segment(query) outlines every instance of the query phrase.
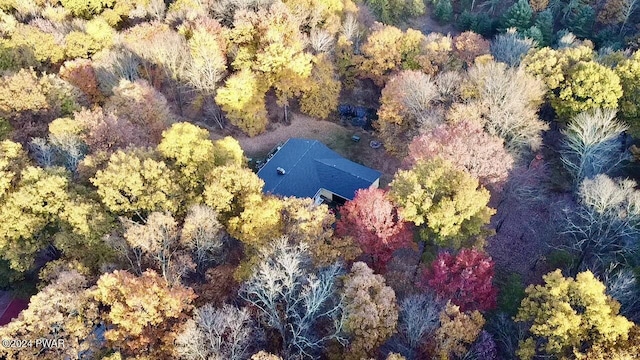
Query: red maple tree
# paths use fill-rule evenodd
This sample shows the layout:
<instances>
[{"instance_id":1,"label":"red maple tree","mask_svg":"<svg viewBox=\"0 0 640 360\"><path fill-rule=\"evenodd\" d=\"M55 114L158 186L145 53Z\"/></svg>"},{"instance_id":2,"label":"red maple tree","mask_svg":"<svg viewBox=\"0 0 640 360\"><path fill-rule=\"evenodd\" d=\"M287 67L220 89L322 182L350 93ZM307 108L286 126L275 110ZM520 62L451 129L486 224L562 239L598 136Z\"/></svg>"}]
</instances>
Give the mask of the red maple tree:
<instances>
[{"instance_id":1,"label":"red maple tree","mask_svg":"<svg viewBox=\"0 0 640 360\"><path fill-rule=\"evenodd\" d=\"M348 202L340 208L340 218L336 225L336 235L341 236L352 236L361 248L363 252L372 255L374 262L377 271L383 270L396 249L411 246L413 237L412 230L409 223L401 220L398 215L397 209L388 197L386 190L374 188L358 190L353 200Z\"/></svg>"},{"instance_id":2,"label":"red maple tree","mask_svg":"<svg viewBox=\"0 0 640 360\"><path fill-rule=\"evenodd\" d=\"M486 311L496 307L497 289L492 282L494 275L494 263L488 255L475 249L463 249L455 256L447 252L442 252L424 272L423 286L428 287L435 291L438 296L444 299L449 299L463 311L471 311L475 310Z\"/></svg>"}]
</instances>

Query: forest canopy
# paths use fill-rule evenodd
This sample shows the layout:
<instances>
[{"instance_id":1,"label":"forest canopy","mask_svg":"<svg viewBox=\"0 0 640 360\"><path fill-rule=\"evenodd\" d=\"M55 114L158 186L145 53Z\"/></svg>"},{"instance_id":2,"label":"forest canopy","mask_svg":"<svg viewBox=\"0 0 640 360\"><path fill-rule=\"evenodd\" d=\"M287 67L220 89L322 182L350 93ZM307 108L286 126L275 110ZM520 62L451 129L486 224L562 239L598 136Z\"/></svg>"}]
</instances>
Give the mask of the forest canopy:
<instances>
[{"instance_id":1,"label":"forest canopy","mask_svg":"<svg viewBox=\"0 0 640 360\"><path fill-rule=\"evenodd\" d=\"M634 359L640 351L640 191L638 187L640 109L640 0L0 0L0 297L23 308L0 323L0 339L48 339L65 346L7 346L3 340L0 357L8 359L226 359L388 359ZM293 136L320 140L342 157L318 175L340 185L348 159L381 175L349 196L319 189L314 197L298 197L267 191L260 170Z\"/></svg>"}]
</instances>

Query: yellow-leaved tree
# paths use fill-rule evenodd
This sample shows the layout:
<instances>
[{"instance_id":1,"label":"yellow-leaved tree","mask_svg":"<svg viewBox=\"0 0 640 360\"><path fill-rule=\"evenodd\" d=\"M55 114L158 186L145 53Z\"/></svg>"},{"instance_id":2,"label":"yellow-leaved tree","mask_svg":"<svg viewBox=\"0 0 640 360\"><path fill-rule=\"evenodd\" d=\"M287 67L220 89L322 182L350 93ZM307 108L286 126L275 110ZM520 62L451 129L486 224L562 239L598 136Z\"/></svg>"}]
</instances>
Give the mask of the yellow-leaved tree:
<instances>
[{"instance_id":1,"label":"yellow-leaved tree","mask_svg":"<svg viewBox=\"0 0 640 360\"><path fill-rule=\"evenodd\" d=\"M516 320L529 323L529 337L521 341L517 354L521 359L528 360L539 354L563 358L564 356L579 355L594 346L604 349L611 347L620 341L626 340L633 323L619 314L620 304L605 292L606 288L590 271L581 272L574 278L564 277L559 269L544 276L544 285L530 285L526 290L526 296L521 303Z\"/></svg>"},{"instance_id":2,"label":"yellow-leaved tree","mask_svg":"<svg viewBox=\"0 0 640 360\"><path fill-rule=\"evenodd\" d=\"M309 79L309 85L302 93L300 100L300 110L308 115L322 119L326 119L330 113L336 109L338 105L341 88L341 83L337 78L334 65L325 53L317 55L314 59L314 66Z\"/></svg>"},{"instance_id":3,"label":"yellow-leaved tree","mask_svg":"<svg viewBox=\"0 0 640 360\"><path fill-rule=\"evenodd\" d=\"M347 315L346 320L346 328L353 338L348 347L345 359L366 359L375 354L375 350L388 338L396 332L396 326L398 318L398 308L394 291L390 286L386 286L384 276L375 274L364 262L355 262L352 267L351 272L345 277L343 294L346 302L345 310Z\"/></svg>"},{"instance_id":4,"label":"yellow-leaved tree","mask_svg":"<svg viewBox=\"0 0 640 360\"><path fill-rule=\"evenodd\" d=\"M284 115L286 120L289 99L300 96L307 85L307 80L311 73L312 65L312 55L305 51L305 43L303 35L300 31L300 22L282 2L275 2L267 7L254 11L237 12L234 19L234 26L228 33L230 52L234 54L232 66L238 72L229 78L224 88L219 90L216 100L227 114L232 122L247 118L244 122L257 123L257 126L239 125L241 129L251 136L263 132L266 125L266 116L263 125L259 120L264 111L264 98L267 90L274 89L278 105L284 107ZM244 87L239 85L238 77L244 80ZM245 111L239 111L250 104L254 105ZM237 113L229 114L230 109ZM241 98L245 101L231 100ZM239 91L243 94L233 94ZM237 82L230 82L235 78Z\"/></svg>"},{"instance_id":5,"label":"yellow-leaved tree","mask_svg":"<svg viewBox=\"0 0 640 360\"><path fill-rule=\"evenodd\" d=\"M258 260L260 251L267 247L274 239L286 236L290 243L298 244L302 243L306 245L314 263L318 265L330 265L340 259L350 261L361 253L350 237L341 238L334 236L332 226L335 221L335 217L326 205L315 206L312 199L291 197L281 198L269 195L257 197L249 202L250 206L245 205L244 209L240 214L229 219L227 228L230 234L244 243L245 260L236 273L237 279L244 279L249 276Z\"/></svg>"},{"instance_id":6,"label":"yellow-leaved tree","mask_svg":"<svg viewBox=\"0 0 640 360\"><path fill-rule=\"evenodd\" d=\"M241 167L246 166L247 159L245 158L244 153L238 141L234 138L230 136L225 137L214 142L215 165L218 166L224 166L224 165Z\"/></svg>"},{"instance_id":7,"label":"yellow-leaved tree","mask_svg":"<svg viewBox=\"0 0 640 360\"><path fill-rule=\"evenodd\" d=\"M226 226L231 218L239 216L242 212L253 204L261 201L262 197L262 189L265 182L249 169L236 166L217 166L207 176L204 195L204 202L218 212L220 221Z\"/></svg>"},{"instance_id":8,"label":"yellow-leaved tree","mask_svg":"<svg viewBox=\"0 0 640 360\"><path fill-rule=\"evenodd\" d=\"M30 165L21 146L10 141L6 140L0 143L0 216L4 221L0 222L0 246L4 259L8 261L14 270L25 271L32 265L38 253L47 247L53 245L67 257L78 259L93 267L98 267L101 257L108 257L101 247L101 236L109 230L109 219L100 206L73 189L67 173L60 168L44 169Z\"/></svg>"},{"instance_id":9,"label":"yellow-leaved tree","mask_svg":"<svg viewBox=\"0 0 640 360\"><path fill-rule=\"evenodd\" d=\"M154 271L148 270L138 277L126 271L118 270L101 275L92 294L101 309L102 319L106 322L108 330L104 334L110 348L128 356L144 355L154 359L175 359L174 341L179 331L180 325L185 322L193 307L191 304L195 297L193 290L178 284L171 286Z\"/></svg>"},{"instance_id":10,"label":"yellow-leaved tree","mask_svg":"<svg viewBox=\"0 0 640 360\"><path fill-rule=\"evenodd\" d=\"M181 122L172 125L170 128L162 133L162 139L157 148L158 152L170 162L180 175L176 180L178 181L186 192L189 201L197 201L201 198L204 191L205 179L206 174L214 167L214 143L209 138L209 132L189 123Z\"/></svg>"},{"instance_id":11,"label":"yellow-leaved tree","mask_svg":"<svg viewBox=\"0 0 640 360\"><path fill-rule=\"evenodd\" d=\"M640 51L636 51L630 58L619 63L614 69L616 73L620 78L623 94L620 100L619 115L626 121L630 128L630 132L636 137L640 135Z\"/></svg>"},{"instance_id":12,"label":"yellow-leaved tree","mask_svg":"<svg viewBox=\"0 0 640 360\"><path fill-rule=\"evenodd\" d=\"M266 109L265 98L266 90L254 72L248 69L244 69L232 75L226 80L225 85L218 90L215 99L217 103L222 109L231 123L239 128L250 136L255 136L265 131L268 122Z\"/></svg>"},{"instance_id":13,"label":"yellow-leaved tree","mask_svg":"<svg viewBox=\"0 0 640 360\"><path fill-rule=\"evenodd\" d=\"M96 350L94 346L96 339L94 330L99 321L98 308L88 288L88 280L76 270L71 271L63 271L56 275L50 284L31 297L28 308L22 311L18 317L0 329L0 336L7 338L20 338L24 339L51 338L51 333L55 328L55 338L64 342L64 346L58 347L49 347L37 349L33 347L2 347L0 353L8 358L29 360L36 359L46 359L79 358L83 352Z\"/></svg>"},{"instance_id":14,"label":"yellow-leaved tree","mask_svg":"<svg viewBox=\"0 0 640 360\"><path fill-rule=\"evenodd\" d=\"M435 335L436 343L436 350L440 359L447 360L455 356L455 358L462 357L467 352L469 347L476 339L480 333L485 323L483 316L479 311L475 310L471 312L461 312L459 307L453 304L449 301L440 314L440 326L436 331Z\"/></svg>"},{"instance_id":15,"label":"yellow-leaved tree","mask_svg":"<svg viewBox=\"0 0 640 360\"><path fill-rule=\"evenodd\" d=\"M522 62L526 71L540 78L548 87L548 96L555 111L561 119L566 120L583 111L598 108L616 109L618 105L618 100L623 94L620 79L614 70L594 61L593 49L583 46L566 48L557 50L548 48L543 48L529 53Z\"/></svg>"},{"instance_id":16,"label":"yellow-leaved tree","mask_svg":"<svg viewBox=\"0 0 640 360\"><path fill-rule=\"evenodd\" d=\"M46 235L47 228L52 226L55 230L60 215L69 199L67 191L68 179L62 171L51 172L32 166L28 166L21 171L16 186L0 198L0 216L3 220L0 224L0 248L5 259L9 261L12 268L19 271L27 271L33 263L37 253L48 245L50 240Z\"/></svg>"},{"instance_id":17,"label":"yellow-leaved tree","mask_svg":"<svg viewBox=\"0 0 640 360\"><path fill-rule=\"evenodd\" d=\"M96 175L90 179L92 184L97 187L97 192L105 206L113 213L126 215L143 214L155 211L169 211L175 213L181 208L183 197L183 191L175 181L180 176L162 161L154 159L154 153L138 150L129 152L119 151L112 154L106 168L97 171Z\"/></svg>"},{"instance_id":18,"label":"yellow-leaved tree","mask_svg":"<svg viewBox=\"0 0 640 360\"><path fill-rule=\"evenodd\" d=\"M382 86L387 80L390 74L396 71L410 69L415 70L421 68L421 63L420 56L426 49L424 46L426 38L419 30L409 29L405 32L393 26L384 26L373 31L362 46L362 55L357 56L355 60L358 65L359 73L364 77L371 78L378 86Z\"/></svg>"},{"instance_id":19,"label":"yellow-leaved tree","mask_svg":"<svg viewBox=\"0 0 640 360\"><path fill-rule=\"evenodd\" d=\"M483 234L483 228L489 221L495 210L487 206L490 196L487 190L479 186L478 180L467 173L457 169L450 163L440 159L425 161L418 161L410 170L401 170L396 173L390 187L390 197L399 206L399 214L404 220L409 221L420 227L421 238L425 241L429 240L441 245L451 245L457 248L464 242Z\"/></svg>"}]
</instances>

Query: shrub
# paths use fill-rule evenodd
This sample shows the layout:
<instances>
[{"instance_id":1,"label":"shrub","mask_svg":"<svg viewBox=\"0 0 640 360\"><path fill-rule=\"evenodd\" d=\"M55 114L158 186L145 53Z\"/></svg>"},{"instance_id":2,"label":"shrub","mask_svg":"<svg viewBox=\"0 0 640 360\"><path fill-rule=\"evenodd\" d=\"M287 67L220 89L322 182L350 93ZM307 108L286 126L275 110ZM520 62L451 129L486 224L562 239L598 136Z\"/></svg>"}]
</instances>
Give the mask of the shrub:
<instances>
[{"instance_id":1,"label":"shrub","mask_svg":"<svg viewBox=\"0 0 640 360\"><path fill-rule=\"evenodd\" d=\"M498 285L499 289L497 301L497 305L499 310L511 316L515 316L521 301L525 295L524 287L521 276L516 273L510 273L509 275L503 276L496 281Z\"/></svg>"}]
</instances>

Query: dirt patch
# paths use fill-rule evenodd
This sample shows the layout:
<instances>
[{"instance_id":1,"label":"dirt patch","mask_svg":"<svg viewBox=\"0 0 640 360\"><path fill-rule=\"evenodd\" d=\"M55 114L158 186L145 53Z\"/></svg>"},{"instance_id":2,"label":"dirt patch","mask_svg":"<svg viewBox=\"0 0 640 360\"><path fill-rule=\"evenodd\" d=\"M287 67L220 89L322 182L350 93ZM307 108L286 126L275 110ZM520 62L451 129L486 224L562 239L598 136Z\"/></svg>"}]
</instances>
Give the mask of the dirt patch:
<instances>
[{"instance_id":1,"label":"dirt patch","mask_svg":"<svg viewBox=\"0 0 640 360\"><path fill-rule=\"evenodd\" d=\"M360 128L350 127L343 127L345 132L335 134L327 139L325 143L326 145L346 158L363 165L377 170L383 173L380 182L380 187L384 188L390 183L394 175L401 165L401 160L387 153L383 147L376 149L370 148L370 140L380 141L372 132L366 131ZM360 137L360 142L353 142L351 138L352 134Z\"/></svg>"},{"instance_id":2,"label":"dirt patch","mask_svg":"<svg viewBox=\"0 0 640 360\"><path fill-rule=\"evenodd\" d=\"M338 124L326 121L317 120L301 114L290 112L290 116L291 124L287 126L282 123L270 123L272 129L264 133L253 137L249 137L245 135L236 135L234 136L239 142L245 153L249 157L258 157L263 156L270 150L278 144L285 141L290 138L306 138L318 140L325 143L330 139L336 136L347 133L347 130Z\"/></svg>"},{"instance_id":3,"label":"dirt patch","mask_svg":"<svg viewBox=\"0 0 640 360\"><path fill-rule=\"evenodd\" d=\"M433 32L437 33L448 34L452 36L458 35L461 32L455 28L453 24L449 23L444 25L440 24L434 19L427 15L423 15L423 16L411 19L409 19L402 27L404 31L406 28L410 28L419 30L426 35Z\"/></svg>"}]
</instances>

